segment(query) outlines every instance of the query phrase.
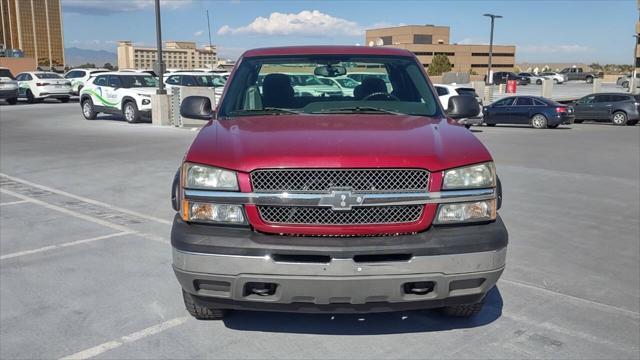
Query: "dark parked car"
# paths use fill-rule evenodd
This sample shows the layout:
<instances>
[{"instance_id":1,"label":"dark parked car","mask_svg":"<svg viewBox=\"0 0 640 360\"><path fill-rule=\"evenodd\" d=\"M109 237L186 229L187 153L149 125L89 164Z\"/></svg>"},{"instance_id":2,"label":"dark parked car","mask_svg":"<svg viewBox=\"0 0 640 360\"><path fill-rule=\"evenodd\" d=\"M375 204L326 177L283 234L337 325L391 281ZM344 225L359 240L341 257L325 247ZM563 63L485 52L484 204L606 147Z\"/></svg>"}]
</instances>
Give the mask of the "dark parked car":
<instances>
[{"instance_id":1,"label":"dark parked car","mask_svg":"<svg viewBox=\"0 0 640 360\"><path fill-rule=\"evenodd\" d=\"M530 84L531 80L527 77L518 75L512 72L495 72L493 75L493 84L506 84L508 80L516 80L518 85L525 85Z\"/></svg>"},{"instance_id":2,"label":"dark parked car","mask_svg":"<svg viewBox=\"0 0 640 360\"><path fill-rule=\"evenodd\" d=\"M542 97L526 96L514 96L501 99L483 108L484 122L489 126L493 126L497 124L529 124L536 128L556 128L562 124L571 124L574 120L574 112L573 108Z\"/></svg>"},{"instance_id":3,"label":"dark parked car","mask_svg":"<svg viewBox=\"0 0 640 360\"><path fill-rule=\"evenodd\" d=\"M576 123L580 123L585 120L610 121L615 125L636 125L640 119L640 95L633 95L626 93L598 93L585 96L572 104L575 110Z\"/></svg>"}]
</instances>

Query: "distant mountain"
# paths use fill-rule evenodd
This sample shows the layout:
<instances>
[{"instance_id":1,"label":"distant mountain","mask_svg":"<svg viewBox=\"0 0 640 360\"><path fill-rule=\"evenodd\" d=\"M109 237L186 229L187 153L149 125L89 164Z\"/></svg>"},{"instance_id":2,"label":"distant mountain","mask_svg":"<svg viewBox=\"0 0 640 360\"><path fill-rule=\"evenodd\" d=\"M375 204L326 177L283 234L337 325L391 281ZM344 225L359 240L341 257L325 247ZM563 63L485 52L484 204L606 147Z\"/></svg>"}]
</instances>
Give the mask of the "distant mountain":
<instances>
[{"instance_id":1,"label":"distant mountain","mask_svg":"<svg viewBox=\"0 0 640 360\"><path fill-rule=\"evenodd\" d=\"M99 50L83 49L75 47L68 48L65 48L65 57L66 65L71 66L75 66L87 63L92 63L101 68L105 63L110 63L115 66L117 63L117 57L116 53L103 50Z\"/></svg>"}]
</instances>

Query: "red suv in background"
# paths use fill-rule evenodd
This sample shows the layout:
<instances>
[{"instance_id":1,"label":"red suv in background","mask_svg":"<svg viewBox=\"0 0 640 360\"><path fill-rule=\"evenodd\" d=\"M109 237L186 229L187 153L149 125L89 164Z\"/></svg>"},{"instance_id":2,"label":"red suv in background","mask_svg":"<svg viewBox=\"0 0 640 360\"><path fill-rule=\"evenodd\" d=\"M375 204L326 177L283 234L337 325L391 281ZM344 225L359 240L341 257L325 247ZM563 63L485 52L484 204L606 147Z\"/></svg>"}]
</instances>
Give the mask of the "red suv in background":
<instances>
[{"instance_id":1,"label":"red suv in background","mask_svg":"<svg viewBox=\"0 0 640 360\"><path fill-rule=\"evenodd\" d=\"M181 104L181 116L209 121L199 133L187 153L173 185L173 205L177 212L172 229L173 267L181 285L187 310L197 319L220 319L228 309L310 312L377 312L410 309L442 308L449 315L472 316L481 310L486 293L494 286L504 269L508 234L497 212L501 201L501 189L491 154L471 132L456 123L458 119L476 116L480 109L475 97L451 96L446 115L422 66L411 52L388 47L325 47L290 47L257 49L244 53L233 71L218 108L213 110L207 97L187 97ZM290 74L296 73L325 78L348 76L350 72L381 74L363 78L351 96L294 91Z\"/></svg>"}]
</instances>

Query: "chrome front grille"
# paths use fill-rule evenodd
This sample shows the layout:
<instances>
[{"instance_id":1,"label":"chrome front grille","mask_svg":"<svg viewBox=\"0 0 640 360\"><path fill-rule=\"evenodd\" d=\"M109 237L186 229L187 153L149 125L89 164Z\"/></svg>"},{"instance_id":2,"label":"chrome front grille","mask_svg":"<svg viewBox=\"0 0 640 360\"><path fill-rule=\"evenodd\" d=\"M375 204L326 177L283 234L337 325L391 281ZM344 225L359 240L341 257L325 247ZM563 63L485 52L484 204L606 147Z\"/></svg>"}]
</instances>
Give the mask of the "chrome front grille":
<instances>
[{"instance_id":1,"label":"chrome front grille","mask_svg":"<svg viewBox=\"0 0 640 360\"><path fill-rule=\"evenodd\" d=\"M355 192L368 193L393 192L414 192L427 191L429 174L428 170L418 169L269 169L267 170L258 170L251 172L251 182L255 192L293 192L316 193L328 192L332 189L341 188L349 189Z\"/></svg>"},{"instance_id":2,"label":"chrome front grille","mask_svg":"<svg viewBox=\"0 0 640 360\"><path fill-rule=\"evenodd\" d=\"M418 221L422 214L424 205L412 205L408 206L386 206L356 207L347 211L335 211L330 208L318 207L263 206L258 206L259 215L265 222L275 224L295 224L318 225L354 225L387 224L409 223Z\"/></svg>"}]
</instances>

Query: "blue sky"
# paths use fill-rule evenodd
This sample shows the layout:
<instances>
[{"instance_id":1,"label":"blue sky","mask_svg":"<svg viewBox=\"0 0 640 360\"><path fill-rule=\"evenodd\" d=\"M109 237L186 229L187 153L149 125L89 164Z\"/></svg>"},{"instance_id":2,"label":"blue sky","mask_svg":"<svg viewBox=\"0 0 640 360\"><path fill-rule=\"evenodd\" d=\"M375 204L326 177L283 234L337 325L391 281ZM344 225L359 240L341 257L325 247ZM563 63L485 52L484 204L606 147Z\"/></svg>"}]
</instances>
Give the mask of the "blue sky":
<instances>
[{"instance_id":1,"label":"blue sky","mask_svg":"<svg viewBox=\"0 0 640 360\"><path fill-rule=\"evenodd\" d=\"M516 62L571 62L630 63L633 52L633 35L638 14L636 0L527 1L521 0L483 1L479 0L419 1L326 1L162 0L162 31L164 40L189 40L204 44L208 42L206 13L208 9L212 20L212 42L218 46L221 57L235 58L244 50L256 47L304 44L364 44L364 28L408 24L432 24L450 26L452 42L478 44L489 42L489 20L481 15L488 12L503 15L503 19L497 20L494 39L495 44L516 44ZM62 0L65 46L116 51L116 40L131 40L136 43L153 46L155 42L155 24L153 0Z\"/></svg>"}]
</instances>

